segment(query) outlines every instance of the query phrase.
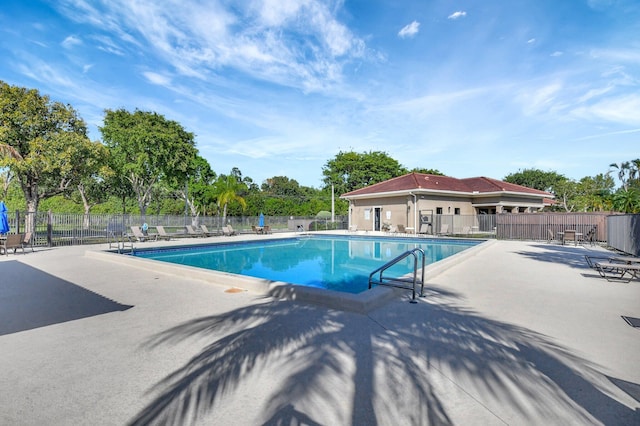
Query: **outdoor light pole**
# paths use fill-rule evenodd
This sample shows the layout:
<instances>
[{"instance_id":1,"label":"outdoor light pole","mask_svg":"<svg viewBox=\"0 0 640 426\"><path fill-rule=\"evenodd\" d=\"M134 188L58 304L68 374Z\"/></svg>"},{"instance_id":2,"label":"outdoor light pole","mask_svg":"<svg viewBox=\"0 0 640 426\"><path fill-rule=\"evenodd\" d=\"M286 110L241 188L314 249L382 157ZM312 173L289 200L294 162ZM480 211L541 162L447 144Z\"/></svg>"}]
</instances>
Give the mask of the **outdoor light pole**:
<instances>
[{"instance_id":1,"label":"outdoor light pole","mask_svg":"<svg viewBox=\"0 0 640 426\"><path fill-rule=\"evenodd\" d=\"M334 190L334 186L332 183L331 188L332 188L331 199L331 220L333 224L335 221L335 205Z\"/></svg>"}]
</instances>

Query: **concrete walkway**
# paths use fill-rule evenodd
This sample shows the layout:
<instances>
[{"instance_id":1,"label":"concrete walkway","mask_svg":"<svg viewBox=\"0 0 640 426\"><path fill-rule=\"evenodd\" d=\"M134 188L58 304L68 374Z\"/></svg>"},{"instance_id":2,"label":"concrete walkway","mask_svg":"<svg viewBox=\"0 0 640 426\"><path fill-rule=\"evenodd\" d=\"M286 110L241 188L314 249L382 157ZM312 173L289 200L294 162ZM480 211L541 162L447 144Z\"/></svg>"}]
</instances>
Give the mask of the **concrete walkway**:
<instances>
[{"instance_id":1,"label":"concrete walkway","mask_svg":"<svg viewBox=\"0 0 640 426\"><path fill-rule=\"evenodd\" d=\"M230 278L222 286L189 277L114 263L85 255L86 250L101 249L105 246L38 249L33 253L2 256L0 270L0 425L122 425L126 424L305 425L583 425L587 424L640 425L640 328L633 328L622 317L640 318L640 282L622 283L608 282L586 267L584 255L591 252L603 253L604 249L554 245L543 243L498 241L429 278L427 297L412 305L404 292L366 315L281 299L251 291L236 291L242 282Z\"/></svg>"}]
</instances>

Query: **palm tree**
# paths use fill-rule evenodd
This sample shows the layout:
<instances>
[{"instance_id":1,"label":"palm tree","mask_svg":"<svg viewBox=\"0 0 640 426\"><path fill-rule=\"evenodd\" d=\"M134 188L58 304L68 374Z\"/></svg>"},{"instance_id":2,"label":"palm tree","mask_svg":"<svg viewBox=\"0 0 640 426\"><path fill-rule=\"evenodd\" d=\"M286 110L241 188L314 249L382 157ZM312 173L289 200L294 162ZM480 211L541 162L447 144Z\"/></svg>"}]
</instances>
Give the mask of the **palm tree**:
<instances>
[{"instance_id":1,"label":"palm tree","mask_svg":"<svg viewBox=\"0 0 640 426\"><path fill-rule=\"evenodd\" d=\"M636 213L640 212L640 193L632 187L628 189L620 190L614 195L613 200L614 204L614 208L618 211L626 213Z\"/></svg>"},{"instance_id":2,"label":"palm tree","mask_svg":"<svg viewBox=\"0 0 640 426\"><path fill-rule=\"evenodd\" d=\"M226 223L227 208L230 202L237 202L241 205L243 210L245 209L247 205L245 199L238 194L242 189L246 189L246 185L238 180L234 175L225 176L227 175L220 175L214 185L214 193L217 200L217 207L222 209L222 213L223 223Z\"/></svg>"},{"instance_id":3,"label":"palm tree","mask_svg":"<svg viewBox=\"0 0 640 426\"><path fill-rule=\"evenodd\" d=\"M626 191L628 187L629 180L631 179L632 169L631 162L626 161L619 164L615 163L610 164L609 168L610 167L618 170L618 177L622 184L623 189Z\"/></svg>"}]
</instances>

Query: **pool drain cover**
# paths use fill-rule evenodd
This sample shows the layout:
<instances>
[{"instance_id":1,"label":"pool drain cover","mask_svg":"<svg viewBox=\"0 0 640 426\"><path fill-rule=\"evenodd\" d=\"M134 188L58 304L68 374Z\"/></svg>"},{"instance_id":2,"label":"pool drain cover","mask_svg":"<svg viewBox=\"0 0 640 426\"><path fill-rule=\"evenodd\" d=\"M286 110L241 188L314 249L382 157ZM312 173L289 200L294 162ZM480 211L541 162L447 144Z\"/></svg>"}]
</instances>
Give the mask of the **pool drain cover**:
<instances>
[{"instance_id":1,"label":"pool drain cover","mask_svg":"<svg viewBox=\"0 0 640 426\"><path fill-rule=\"evenodd\" d=\"M640 327L640 318L636 318L624 316L621 317L631 326L635 328L636 328Z\"/></svg>"}]
</instances>

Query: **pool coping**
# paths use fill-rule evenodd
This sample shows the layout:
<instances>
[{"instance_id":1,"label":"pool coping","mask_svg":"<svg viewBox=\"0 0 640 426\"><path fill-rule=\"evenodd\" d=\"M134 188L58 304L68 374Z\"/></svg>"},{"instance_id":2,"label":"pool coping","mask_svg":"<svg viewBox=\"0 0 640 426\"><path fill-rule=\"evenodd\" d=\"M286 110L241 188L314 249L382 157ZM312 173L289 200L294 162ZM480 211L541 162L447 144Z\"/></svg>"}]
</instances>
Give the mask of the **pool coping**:
<instances>
[{"instance_id":1,"label":"pool coping","mask_svg":"<svg viewBox=\"0 0 640 426\"><path fill-rule=\"evenodd\" d=\"M285 282L258 278L184 265L180 265L120 254L113 249L85 250L86 257L107 261L161 273L172 275L185 276L185 269L191 279L197 279L212 284L232 288L236 288L279 299L298 301L356 313L365 314L404 294L411 296L411 292L406 290L392 287L377 286L372 289L356 294L304 286ZM473 256L495 242L495 240L487 240L481 243L427 266L425 270L425 281L445 271L467 257ZM191 244L169 245L156 247L164 249L175 247L197 246L223 243L219 240L206 242L195 241ZM279 235L268 239L273 240L292 237ZM240 239L233 239L234 242L255 241L254 239ZM384 235L374 237L384 238Z\"/></svg>"}]
</instances>

